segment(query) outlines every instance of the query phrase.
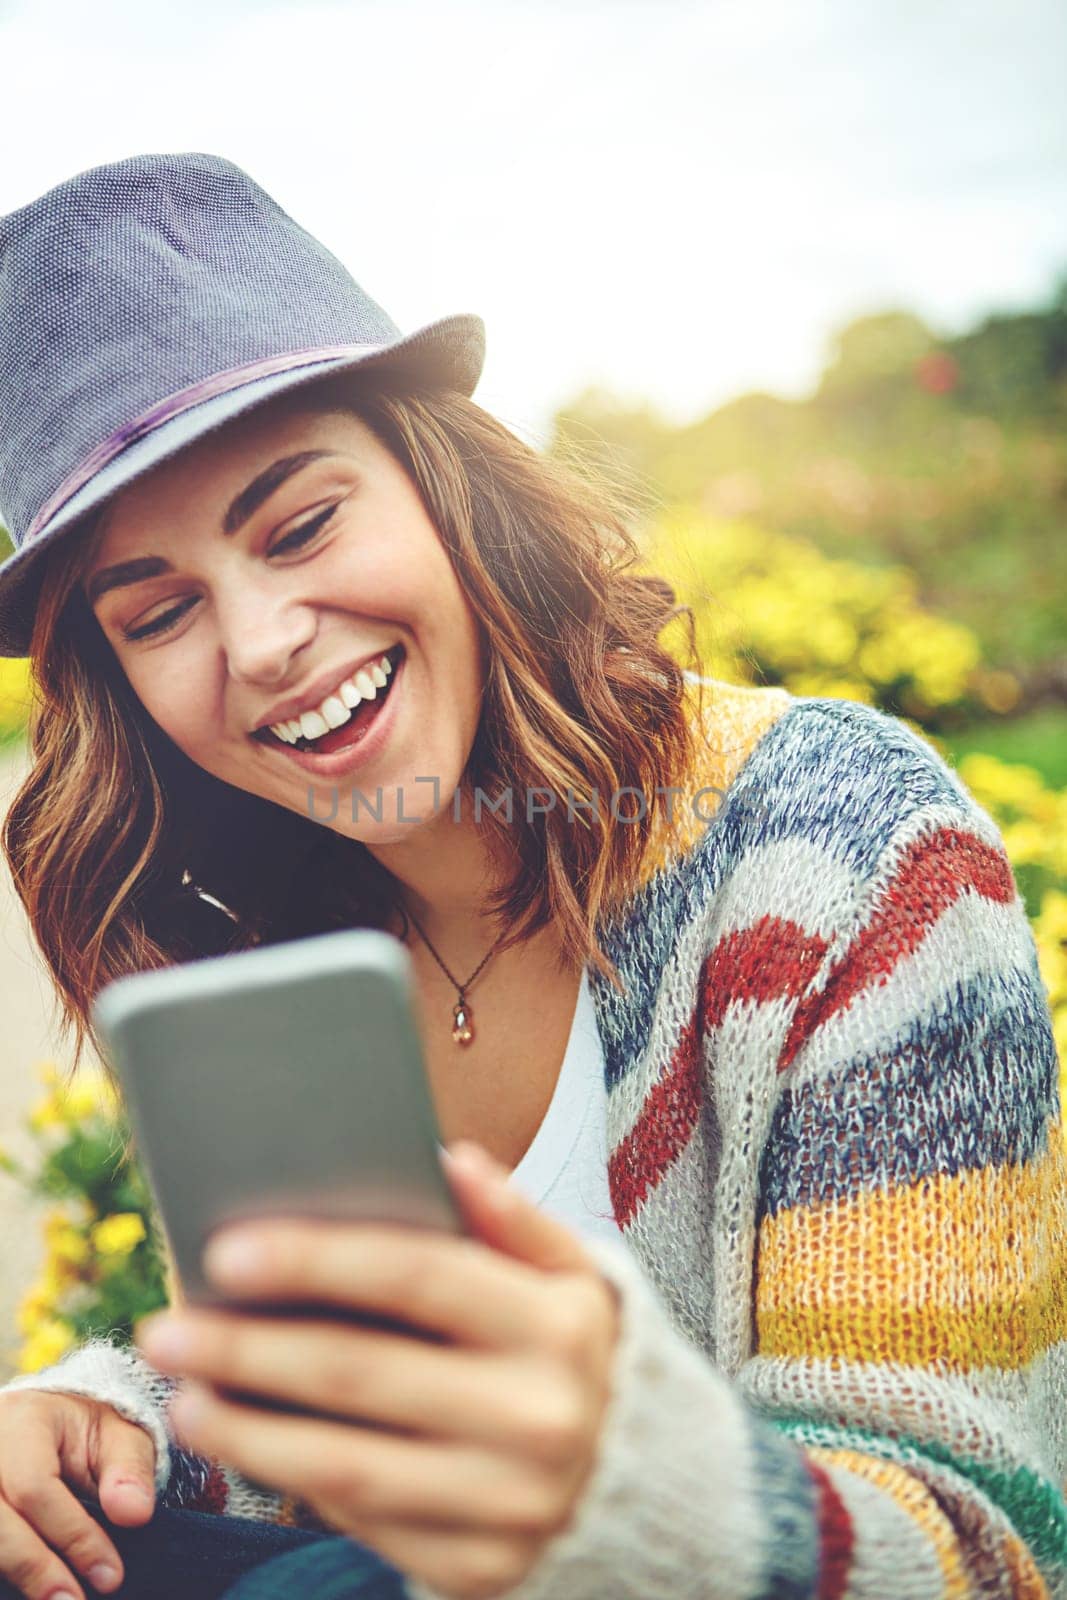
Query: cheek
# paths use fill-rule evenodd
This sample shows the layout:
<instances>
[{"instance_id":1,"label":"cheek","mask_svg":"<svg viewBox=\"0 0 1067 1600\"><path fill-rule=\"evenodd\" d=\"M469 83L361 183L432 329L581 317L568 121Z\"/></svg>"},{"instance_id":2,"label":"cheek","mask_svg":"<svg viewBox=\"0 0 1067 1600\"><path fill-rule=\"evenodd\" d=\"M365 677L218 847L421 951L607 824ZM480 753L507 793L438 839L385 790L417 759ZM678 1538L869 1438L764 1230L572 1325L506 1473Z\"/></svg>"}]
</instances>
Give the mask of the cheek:
<instances>
[{"instance_id":1,"label":"cheek","mask_svg":"<svg viewBox=\"0 0 1067 1600\"><path fill-rule=\"evenodd\" d=\"M478 620L450 570L447 577L441 578L435 588L425 588L420 601L423 619L421 645L428 659L434 688L441 691L456 711L470 711L480 698L484 680L485 657Z\"/></svg>"},{"instance_id":2,"label":"cheek","mask_svg":"<svg viewBox=\"0 0 1067 1600\"><path fill-rule=\"evenodd\" d=\"M149 715L178 748L202 765L209 765L204 759L205 752L218 742L218 729L212 714L213 699L209 684L197 673L195 660L170 664L166 673L142 671L131 684Z\"/></svg>"}]
</instances>

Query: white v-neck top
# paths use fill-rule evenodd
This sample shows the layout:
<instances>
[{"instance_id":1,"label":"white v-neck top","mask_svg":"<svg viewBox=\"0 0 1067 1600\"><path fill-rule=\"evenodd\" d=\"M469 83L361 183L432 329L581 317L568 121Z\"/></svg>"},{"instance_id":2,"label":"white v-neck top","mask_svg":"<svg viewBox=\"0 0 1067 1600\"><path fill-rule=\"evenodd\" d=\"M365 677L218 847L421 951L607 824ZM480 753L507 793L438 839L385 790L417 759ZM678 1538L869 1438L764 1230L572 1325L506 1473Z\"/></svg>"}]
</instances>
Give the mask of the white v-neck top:
<instances>
[{"instance_id":1,"label":"white v-neck top","mask_svg":"<svg viewBox=\"0 0 1067 1600\"><path fill-rule=\"evenodd\" d=\"M621 1239L612 1208L607 1179L606 1099L603 1050L594 1010L587 969L583 968L572 1026L552 1099L535 1137L508 1179L533 1203L577 1232Z\"/></svg>"},{"instance_id":2,"label":"white v-neck top","mask_svg":"<svg viewBox=\"0 0 1067 1600\"><path fill-rule=\"evenodd\" d=\"M580 1234L607 1237L618 1243L622 1235L613 1212L607 1178L606 1091L604 1079L605 1060L588 978L588 968L583 968L571 1030L551 1101L533 1140L508 1179L537 1207Z\"/></svg>"}]
</instances>

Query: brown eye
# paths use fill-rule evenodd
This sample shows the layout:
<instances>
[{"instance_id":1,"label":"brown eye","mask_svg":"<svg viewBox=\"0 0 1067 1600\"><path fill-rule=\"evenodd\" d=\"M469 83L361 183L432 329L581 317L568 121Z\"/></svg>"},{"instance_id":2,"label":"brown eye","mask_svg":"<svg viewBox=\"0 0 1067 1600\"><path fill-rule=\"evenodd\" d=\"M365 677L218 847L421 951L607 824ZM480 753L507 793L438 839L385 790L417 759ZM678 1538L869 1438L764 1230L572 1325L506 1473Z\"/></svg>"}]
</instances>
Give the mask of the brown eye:
<instances>
[{"instance_id":1,"label":"brown eye","mask_svg":"<svg viewBox=\"0 0 1067 1600\"><path fill-rule=\"evenodd\" d=\"M286 551L299 548L308 543L317 532L330 521L337 508L335 504L316 517L301 525L274 545L269 553L274 554L280 551Z\"/></svg>"},{"instance_id":2,"label":"brown eye","mask_svg":"<svg viewBox=\"0 0 1067 1600\"><path fill-rule=\"evenodd\" d=\"M184 612L193 601L191 600L183 605L173 608L169 611L161 614L150 623L138 629L123 629L123 637L129 641L134 642L167 631Z\"/></svg>"}]
</instances>

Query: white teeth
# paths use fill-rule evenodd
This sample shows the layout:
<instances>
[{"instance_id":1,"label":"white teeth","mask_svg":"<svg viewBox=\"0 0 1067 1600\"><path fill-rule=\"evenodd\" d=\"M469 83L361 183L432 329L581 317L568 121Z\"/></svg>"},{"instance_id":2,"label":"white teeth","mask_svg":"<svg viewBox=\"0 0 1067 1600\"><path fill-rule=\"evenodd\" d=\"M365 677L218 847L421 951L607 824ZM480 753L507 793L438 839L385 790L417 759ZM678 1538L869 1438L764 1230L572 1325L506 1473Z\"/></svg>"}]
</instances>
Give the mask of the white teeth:
<instances>
[{"instance_id":1,"label":"white teeth","mask_svg":"<svg viewBox=\"0 0 1067 1600\"><path fill-rule=\"evenodd\" d=\"M301 735L310 740L320 737L329 730L341 726L349 720L351 712L365 699L372 700L376 698L378 689L385 686L394 664L384 655L366 669L362 669L351 678L345 681L314 710L304 712L298 718L270 725L271 732L286 743L294 743Z\"/></svg>"},{"instance_id":2,"label":"white teeth","mask_svg":"<svg viewBox=\"0 0 1067 1600\"><path fill-rule=\"evenodd\" d=\"M340 698L331 695L322 705L321 712L330 728L337 728L349 720L350 713Z\"/></svg>"}]
</instances>

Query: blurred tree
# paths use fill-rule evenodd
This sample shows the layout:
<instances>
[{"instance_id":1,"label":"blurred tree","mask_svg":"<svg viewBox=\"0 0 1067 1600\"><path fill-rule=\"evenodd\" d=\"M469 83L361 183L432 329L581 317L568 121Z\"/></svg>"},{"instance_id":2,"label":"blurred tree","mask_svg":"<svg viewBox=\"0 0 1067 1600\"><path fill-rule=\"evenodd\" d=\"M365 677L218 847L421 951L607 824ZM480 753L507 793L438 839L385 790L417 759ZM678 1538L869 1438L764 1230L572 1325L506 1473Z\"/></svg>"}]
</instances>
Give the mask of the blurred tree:
<instances>
[{"instance_id":1,"label":"blurred tree","mask_svg":"<svg viewBox=\"0 0 1067 1600\"><path fill-rule=\"evenodd\" d=\"M809 540L826 553L878 563L905 563L917 573L922 600L977 632L989 662L1019 673L1024 700L1062 700L1067 673L1062 607L1067 575L1067 272L1043 308L991 317L956 337L941 337L908 310L893 309L859 318L835 331L828 348L826 369L810 399L790 402L762 392L743 395L687 427L671 428L644 408L625 407L600 390L585 393L557 413L550 448L566 453L587 451L646 480L660 502L696 505L715 515L756 515L767 529Z\"/></svg>"},{"instance_id":2,"label":"blurred tree","mask_svg":"<svg viewBox=\"0 0 1067 1600\"><path fill-rule=\"evenodd\" d=\"M931 350L936 341L933 333L920 318L907 311L895 310L859 318L840 329L832 336L829 360L824 370L818 393L828 394L841 389L854 389L876 384L883 379L902 375L909 376L916 363Z\"/></svg>"},{"instance_id":3,"label":"blurred tree","mask_svg":"<svg viewBox=\"0 0 1067 1600\"><path fill-rule=\"evenodd\" d=\"M1033 313L989 316L977 329L951 342L950 348L961 371L960 404L985 414L1017 422L1028 417L1052 419L1067 412L1067 274L1063 275L1048 307Z\"/></svg>"}]
</instances>

